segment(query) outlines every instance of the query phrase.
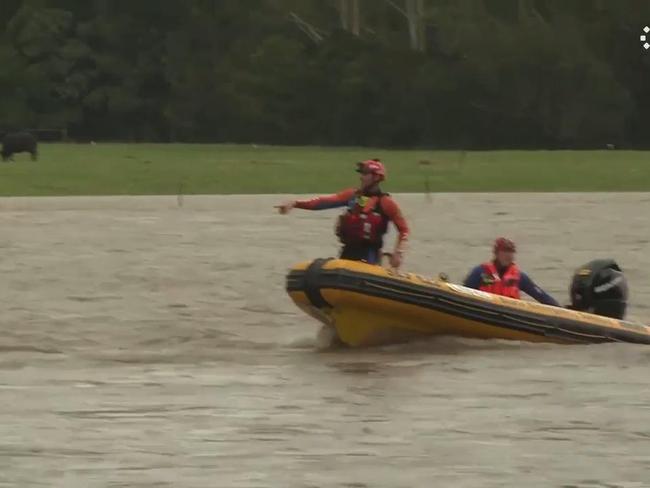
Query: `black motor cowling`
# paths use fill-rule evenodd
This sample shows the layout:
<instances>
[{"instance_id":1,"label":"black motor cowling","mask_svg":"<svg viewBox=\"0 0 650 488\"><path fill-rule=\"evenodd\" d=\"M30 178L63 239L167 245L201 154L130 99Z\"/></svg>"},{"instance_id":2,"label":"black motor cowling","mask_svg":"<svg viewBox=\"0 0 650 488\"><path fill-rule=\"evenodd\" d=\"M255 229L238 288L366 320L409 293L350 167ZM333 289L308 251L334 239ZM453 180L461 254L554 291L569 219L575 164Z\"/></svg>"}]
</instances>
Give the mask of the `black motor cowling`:
<instances>
[{"instance_id":1,"label":"black motor cowling","mask_svg":"<svg viewBox=\"0 0 650 488\"><path fill-rule=\"evenodd\" d=\"M570 288L571 309L577 310L618 319L623 319L625 315L628 295L628 288L626 279L621 269L613 259L598 259L590 262L578 268L574 274Z\"/></svg>"}]
</instances>

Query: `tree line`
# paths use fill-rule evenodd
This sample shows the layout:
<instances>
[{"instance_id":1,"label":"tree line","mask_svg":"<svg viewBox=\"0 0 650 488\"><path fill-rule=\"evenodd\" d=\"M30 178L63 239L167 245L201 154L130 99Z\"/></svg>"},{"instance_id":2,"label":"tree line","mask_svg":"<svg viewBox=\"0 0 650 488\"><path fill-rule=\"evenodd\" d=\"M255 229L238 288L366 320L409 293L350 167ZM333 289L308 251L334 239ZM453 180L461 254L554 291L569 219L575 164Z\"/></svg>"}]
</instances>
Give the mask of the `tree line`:
<instances>
[{"instance_id":1,"label":"tree line","mask_svg":"<svg viewBox=\"0 0 650 488\"><path fill-rule=\"evenodd\" d=\"M650 49L645 51L640 40L645 25L650 25L650 2L644 0L271 0L1 0L0 11L0 128L63 128L72 140L163 141L474 148L648 146L650 103Z\"/></svg>"}]
</instances>

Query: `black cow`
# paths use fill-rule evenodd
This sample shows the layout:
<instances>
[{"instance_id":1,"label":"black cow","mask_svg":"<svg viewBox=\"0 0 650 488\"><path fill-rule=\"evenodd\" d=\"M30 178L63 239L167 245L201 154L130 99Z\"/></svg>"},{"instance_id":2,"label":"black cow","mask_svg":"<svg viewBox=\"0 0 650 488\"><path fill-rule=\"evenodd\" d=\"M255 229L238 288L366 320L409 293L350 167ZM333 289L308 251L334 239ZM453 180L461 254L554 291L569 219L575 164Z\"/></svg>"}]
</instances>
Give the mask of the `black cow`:
<instances>
[{"instance_id":1,"label":"black cow","mask_svg":"<svg viewBox=\"0 0 650 488\"><path fill-rule=\"evenodd\" d=\"M34 135L28 132L13 132L5 135L2 141L2 149L1 154L3 161L12 160L15 153L27 152L31 153L31 160L37 160L37 141Z\"/></svg>"}]
</instances>

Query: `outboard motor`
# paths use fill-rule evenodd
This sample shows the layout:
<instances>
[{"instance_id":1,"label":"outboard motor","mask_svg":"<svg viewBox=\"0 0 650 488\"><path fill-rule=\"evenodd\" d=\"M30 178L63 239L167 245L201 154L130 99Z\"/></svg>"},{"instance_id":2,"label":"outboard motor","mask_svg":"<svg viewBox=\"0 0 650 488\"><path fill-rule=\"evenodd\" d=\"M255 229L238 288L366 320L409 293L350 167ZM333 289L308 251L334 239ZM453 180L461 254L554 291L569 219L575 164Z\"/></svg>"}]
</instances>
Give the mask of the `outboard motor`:
<instances>
[{"instance_id":1,"label":"outboard motor","mask_svg":"<svg viewBox=\"0 0 650 488\"><path fill-rule=\"evenodd\" d=\"M571 309L586 312L617 319L624 319L628 295L628 288L626 279L621 269L613 259L600 259L591 261L577 269L573 276L570 289Z\"/></svg>"}]
</instances>

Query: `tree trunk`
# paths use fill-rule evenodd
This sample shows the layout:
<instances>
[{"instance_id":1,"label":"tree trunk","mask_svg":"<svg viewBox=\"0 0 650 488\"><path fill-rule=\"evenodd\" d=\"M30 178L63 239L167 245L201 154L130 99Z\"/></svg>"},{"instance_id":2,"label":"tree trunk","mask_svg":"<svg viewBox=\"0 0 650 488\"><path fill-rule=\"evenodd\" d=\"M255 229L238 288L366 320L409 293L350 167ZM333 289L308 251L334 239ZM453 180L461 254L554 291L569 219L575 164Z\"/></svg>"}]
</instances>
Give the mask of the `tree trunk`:
<instances>
[{"instance_id":1,"label":"tree trunk","mask_svg":"<svg viewBox=\"0 0 650 488\"><path fill-rule=\"evenodd\" d=\"M518 0L518 19L520 23L529 20L532 14L532 6L530 0Z\"/></svg>"},{"instance_id":2,"label":"tree trunk","mask_svg":"<svg viewBox=\"0 0 650 488\"><path fill-rule=\"evenodd\" d=\"M406 13L409 31L410 45L413 50L421 51L425 50L424 28L423 9L424 11L423 0L406 0Z\"/></svg>"},{"instance_id":3,"label":"tree trunk","mask_svg":"<svg viewBox=\"0 0 650 488\"><path fill-rule=\"evenodd\" d=\"M349 0L338 0L339 7L339 11L341 23L342 28L347 31L349 30Z\"/></svg>"},{"instance_id":4,"label":"tree trunk","mask_svg":"<svg viewBox=\"0 0 650 488\"><path fill-rule=\"evenodd\" d=\"M351 30L352 34L358 37L360 34L360 0L351 0Z\"/></svg>"},{"instance_id":5,"label":"tree trunk","mask_svg":"<svg viewBox=\"0 0 650 488\"><path fill-rule=\"evenodd\" d=\"M339 0L338 5L342 28L347 31L358 37L360 34L360 0Z\"/></svg>"},{"instance_id":6,"label":"tree trunk","mask_svg":"<svg viewBox=\"0 0 650 488\"><path fill-rule=\"evenodd\" d=\"M416 4L418 15L417 29L418 35L418 51L424 52L426 49L425 25L424 18L424 0L416 0L417 6Z\"/></svg>"}]
</instances>

